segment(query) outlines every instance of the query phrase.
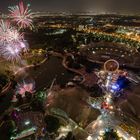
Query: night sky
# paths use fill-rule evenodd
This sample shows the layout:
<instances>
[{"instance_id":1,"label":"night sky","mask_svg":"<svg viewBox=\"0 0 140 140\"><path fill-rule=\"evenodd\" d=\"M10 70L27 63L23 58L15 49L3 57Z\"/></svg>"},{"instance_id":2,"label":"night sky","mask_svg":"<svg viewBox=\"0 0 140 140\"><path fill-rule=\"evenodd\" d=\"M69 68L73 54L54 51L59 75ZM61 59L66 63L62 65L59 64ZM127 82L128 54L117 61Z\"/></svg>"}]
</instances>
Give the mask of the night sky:
<instances>
[{"instance_id":1,"label":"night sky","mask_svg":"<svg viewBox=\"0 0 140 140\"><path fill-rule=\"evenodd\" d=\"M104 12L102 11L113 12L125 13L136 14L134 13L140 14L140 10L139 6L140 4L140 0L22 0L25 1L27 3L31 4L31 9L34 11L49 11L54 12L59 11L59 12L63 11L70 12L76 12L83 11L81 12L91 11L96 12L94 11ZM17 3L20 0L0 0L0 12L7 12L7 7L11 5L11 6Z\"/></svg>"}]
</instances>

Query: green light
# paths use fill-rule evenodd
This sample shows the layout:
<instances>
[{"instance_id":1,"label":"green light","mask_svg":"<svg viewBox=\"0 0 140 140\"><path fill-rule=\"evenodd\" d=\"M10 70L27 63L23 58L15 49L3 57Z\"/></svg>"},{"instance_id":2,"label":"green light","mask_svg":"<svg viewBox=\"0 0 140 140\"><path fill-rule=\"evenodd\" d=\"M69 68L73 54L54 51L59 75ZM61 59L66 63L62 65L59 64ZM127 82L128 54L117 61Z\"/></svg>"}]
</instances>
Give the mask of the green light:
<instances>
[{"instance_id":1,"label":"green light","mask_svg":"<svg viewBox=\"0 0 140 140\"><path fill-rule=\"evenodd\" d=\"M29 3L26 5L29 7L32 5Z\"/></svg>"}]
</instances>

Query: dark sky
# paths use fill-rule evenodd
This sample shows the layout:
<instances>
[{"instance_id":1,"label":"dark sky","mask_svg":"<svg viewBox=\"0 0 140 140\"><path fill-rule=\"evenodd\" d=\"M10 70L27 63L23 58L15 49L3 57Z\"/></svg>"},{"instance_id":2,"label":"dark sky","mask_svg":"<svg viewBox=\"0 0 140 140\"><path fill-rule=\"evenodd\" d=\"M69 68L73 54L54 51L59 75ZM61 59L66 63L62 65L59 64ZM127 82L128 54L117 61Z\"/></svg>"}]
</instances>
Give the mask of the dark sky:
<instances>
[{"instance_id":1,"label":"dark sky","mask_svg":"<svg viewBox=\"0 0 140 140\"><path fill-rule=\"evenodd\" d=\"M102 12L106 11L113 12L125 13L136 14L134 13L140 14L140 0L22 0L24 1L31 4L31 9L34 11L73 11L71 12L81 11L85 12L86 11L94 11L92 12L98 11ZM11 6L17 3L18 3L19 0L0 0L0 12L5 12L7 11L7 7L11 5Z\"/></svg>"}]
</instances>

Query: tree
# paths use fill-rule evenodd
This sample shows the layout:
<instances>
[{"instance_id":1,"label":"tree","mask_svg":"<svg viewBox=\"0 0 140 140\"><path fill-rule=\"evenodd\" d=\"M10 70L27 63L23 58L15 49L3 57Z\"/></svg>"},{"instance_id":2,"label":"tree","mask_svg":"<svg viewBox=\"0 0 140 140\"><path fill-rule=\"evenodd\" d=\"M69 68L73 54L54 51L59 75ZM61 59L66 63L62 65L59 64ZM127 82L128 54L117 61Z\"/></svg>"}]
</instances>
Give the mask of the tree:
<instances>
[{"instance_id":1,"label":"tree","mask_svg":"<svg viewBox=\"0 0 140 140\"><path fill-rule=\"evenodd\" d=\"M17 93L16 97L18 100L18 104L22 104L23 102L23 100L22 95L18 94Z\"/></svg>"},{"instance_id":2,"label":"tree","mask_svg":"<svg viewBox=\"0 0 140 140\"><path fill-rule=\"evenodd\" d=\"M25 98L26 96L27 101L31 101L32 97L32 93L26 91L25 94Z\"/></svg>"},{"instance_id":3,"label":"tree","mask_svg":"<svg viewBox=\"0 0 140 140\"><path fill-rule=\"evenodd\" d=\"M109 131L106 131L104 135L103 136L103 140L120 140L119 136L117 134L113 129L109 129Z\"/></svg>"},{"instance_id":4,"label":"tree","mask_svg":"<svg viewBox=\"0 0 140 140\"><path fill-rule=\"evenodd\" d=\"M64 140L76 140L72 133L73 132L69 132L67 136Z\"/></svg>"},{"instance_id":5,"label":"tree","mask_svg":"<svg viewBox=\"0 0 140 140\"><path fill-rule=\"evenodd\" d=\"M54 133L59 129L60 125L59 119L53 116L49 115L48 115L45 117L46 129L49 133L55 132Z\"/></svg>"}]
</instances>

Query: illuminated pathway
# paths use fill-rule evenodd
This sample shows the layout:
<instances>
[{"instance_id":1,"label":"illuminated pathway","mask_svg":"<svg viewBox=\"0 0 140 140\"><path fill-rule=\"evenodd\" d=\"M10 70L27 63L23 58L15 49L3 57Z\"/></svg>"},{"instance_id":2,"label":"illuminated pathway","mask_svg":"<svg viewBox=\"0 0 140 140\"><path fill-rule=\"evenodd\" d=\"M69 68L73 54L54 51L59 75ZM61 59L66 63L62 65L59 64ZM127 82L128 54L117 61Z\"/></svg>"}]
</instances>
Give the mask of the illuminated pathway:
<instances>
[{"instance_id":1,"label":"illuminated pathway","mask_svg":"<svg viewBox=\"0 0 140 140\"><path fill-rule=\"evenodd\" d=\"M112 95L110 93L106 93L106 94L103 98L105 103L106 101L109 105L110 103L110 108L108 109L102 109L102 100L103 99L99 98L94 102L93 103L89 101L89 102L91 105L93 107L100 110L101 114L97 119L97 120L88 125L87 128L86 128L90 135L89 136L87 139L88 140L102 140L102 137L105 132L105 129L110 128L116 130L116 131L118 135L118 136L122 138L122 140L136 140L135 138L131 136L126 132L119 127L119 126L121 123L122 122L118 120L115 116L113 110L113 106Z\"/></svg>"},{"instance_id":2,"label":"illuminated pathway","mask_svg":"<svg viewBox=\"0 0 140 140\"><path fill-rule=\"evenodd\" d=\"M104 78L101 77L104 75L102 71L102 75L101 72L97 73L98 76L101 81L101 85L100 86L105 94L103 97L99 98L96 99L96 101L91 99L89 101L90 105L95 108L100 110L101 114L97 119L97 120L93 122L87 127L87 131L90 130L89 132L91 135L86 139L89 140L102 140L103 135L110 130L112 130L116 132L119 137L123 140L136 140L135 138L131 136L126 132L119 127L122 122L115 116L114 108L115 108L113 101L113 97L114 95L117 91L118 87L116 83L116 79L117 81L119 74L118 76L117 72L119 69L119 64L116 60L110 59L104 63L104 72L106 72L107 76ZM104 83L102 80L104 79L105 81ZM115 76L115 81L114 79Z\"/></svg>"}]
</instances>

